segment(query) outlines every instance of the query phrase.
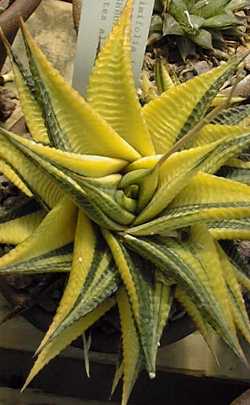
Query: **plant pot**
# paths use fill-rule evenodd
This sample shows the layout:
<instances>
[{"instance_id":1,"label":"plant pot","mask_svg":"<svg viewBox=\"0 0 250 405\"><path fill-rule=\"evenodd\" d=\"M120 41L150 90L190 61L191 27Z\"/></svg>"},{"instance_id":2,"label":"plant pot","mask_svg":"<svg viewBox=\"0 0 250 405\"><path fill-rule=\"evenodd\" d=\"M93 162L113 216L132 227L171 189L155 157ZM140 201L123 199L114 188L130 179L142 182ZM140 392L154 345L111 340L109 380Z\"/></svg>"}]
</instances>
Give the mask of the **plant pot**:
<instances>
[{"instance_id":1,"label":"plant pot","mask_svg":"<svg viewBox=\"0 0 250 405\"><path fill-rule=\"evenodd\" d=\"M0 26L11 44L13 42L18 30L20 17L21 17L25 20L27 20L37 7L40 4L41 0L15 0L5 11L0 14ZM0 40L0 72L2 68L6 58L6 52L2 42Z\"/></svg>"},{"instance_id":2,"label":"plant pot","mask_svg":"<svg viewBox=\"0 0 250 405\"><path fill-rule=\"evenodd\" d=\"M62 287L65 283L65 275L56 275L47 277L47 285L51 285L46 289L46 277L42 276L40 279L40 283L44 283L44 288L38 300L34 300L31 307L32 298L30 292L32 288L23 289L19 289L9 283L7 278L1 276L0 291L7 301L10 303L14 310L23 307L22 316L26 319L33 325L41 331L46 332L51 322L59 300L52 297L53 287L58 289L58 285ZM91 347L93 351L105 353L117 353L120 343L119 321L118 310L112 309L100 320L91 328L91 338L92 342ZM161 341L161 346L163 346L177 342L195 331L195 327L189 316L178 306L173 314L171 314L169 323L164 332ZM72 346L82 347L82 339L77 339ZM35 282L36 287L39 285L39 276ZM37 297L37 289L34 292Z\"/></svg>"}]
</instances>

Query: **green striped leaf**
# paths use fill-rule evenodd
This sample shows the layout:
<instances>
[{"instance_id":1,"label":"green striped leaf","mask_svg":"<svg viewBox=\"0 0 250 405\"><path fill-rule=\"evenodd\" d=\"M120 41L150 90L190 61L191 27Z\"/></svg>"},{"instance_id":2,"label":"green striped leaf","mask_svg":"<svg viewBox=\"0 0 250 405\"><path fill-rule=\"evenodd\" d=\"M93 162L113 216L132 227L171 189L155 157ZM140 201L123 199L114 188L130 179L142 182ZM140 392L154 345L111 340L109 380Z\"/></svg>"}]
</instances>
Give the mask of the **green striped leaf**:
<instances>
[{"instance_id":1,"label":"green striped leaf","mask_svg":"<svg viewBox=\"0 0 250 405\"><path fill-rule=\"evenodd\" d=\"M210 286L205 272L199 260L195 258L189 245L169 239L157 237L147 237L139 239L130 235L124 235L124 242L130 249L141 255L146 259L150 261L162 271L167 279L178 284L190 296L192 296L193 301L201 312L203 317L209 322L216 331L226 342L230 347L239 357L243 357L238 341L237 336L233 332L224 316L224 312L218 302Z\"/></svg>"},{"instance_id":2,"label":"green striped leaf","mask_svg":"<svg viewBox=\"0 0 250 405\"><path fill-rule=\"evenodd\" d=\"M6 131L5 135L10 141L13 144L31 159L37 163L41 168L47 172L52 179L58 183L65 193L69 193L71 197L79 207L84 209L88 214L88 216L100 225L112 230L122 230L123 228L120 223L128 224L132 221L134 217L131 213L120 206L110 194L110 189L107 193L99 187L94 187L91 181L87 183L87 179L80 177L80 182L74 180L73 176L66 175L67 171L61 170L32 151L20 142L19 141L19 137L12 136L14 135ZM114 217L119 218L119 223L116 222L105 213L109 213Z\"/></svg>"},{"instance_id":3,"label":"green striped leaf","mask_svg":"<svg viewBox=\"0 0 250 405\"><path fill-rule=\"evenodd\" d=\"M30 68L35 85L36 95L42 109L50 140L52 144L60 149L71 152L107 156L111 156L131 161L136 159L141 156L123 139L119 136L97 112L67 83L59 73L48 61L31 36L26 27L22 23L22 31L27 50Z\"/></svg>"},{"instance_id":4,"label":"green striped leaf","mask_svg":"<svg viewBox=\"0 0 250 405\"><path fill-rule=\"evenodd\" d=\"M250 342L250 330L249 319L245 305L240 285L237 280L234 266L230 262L226 255L220 247L218 247L218 251L220 256L225 279L229 292L230 303L235 322L238 328L241 332L248 342Z\"/></svg>"},{"instance_id":5,"label":"green striped leaf","mask_svg":"<svg viewBox=\"0 0 250 405\"><path fill-rule=\"evenodd\" d=\"M23 193L29 197L32 197L32 193L27 186L20 177L14 169L7 163L2 159L0 159L0 173L1 173L13 184Z\"/></svg>"},{"instance_id":6,"label":"green striped leaf","mask_svg":"<svg viewBox=\"0 0 250 405\"><path fill-rule=\"evenodd\" d=\"M149 181L148 187L151 191L151 200L137 217L134 223L135 225L147 222L149 220L157 216L174 198L181 190L185 186L186 186L195 174L203 168L207 161L211 159L217 148L216 144L205 145L205 146L174 153L164 161L164 157L160 160L158 165L156 166L151 175L147 175L143 181L144 187L141 192L140 198L147 201L149 198L144 197L145 191L145 187ZM158 186L157 191L155 191L156 187L153 188L151 184L152 183L151 179L152 175L154 179L157 175Z\"/></svg>"},{"instance_id":7,"label":"green striped leaf","mask_svg":"<svg viewBox=\"0 0 250 405\"><path fill-rule=\"evenodd\" d=\"M110 298L97 307L94 311L87 315L82 319L74 323L71 327L64 330L64 332L56 338L49 343L39 355L22 389L22 391L28 386L33 379L39 372L48 362L54 358L70 344L74 340L79 336L83 334L86 330L106 313L110 309L114 306L116 300Z\"/></svg>"},{"instance_id":8,"label":"green striped leaf","mask_svg":"<svg viewBox=\"0 0 250 405\"><path fill-rule=\"evenodd\" d=\"M211 102L224 82L225 82L240 62L236 60L232 60L229 64L225 64L202 75L196 77L182 84L169 89L159 97L146 105L143 109L143 113L151 135L155 147L156 153L166 153L174 144L191 130L202 118L205 114Z\"/></svg>"},{"instance_id":9,"label":"green striped leaf","mask_svg":"<svg viewBox=\"0 0 250 405\"><path fill-rule=\"evenodd\" d=\"M249 264L247 258L241 254L238 248L238 245L233 241L224 241L222 242L221 242L223 249L226 253L232 265L233 265L234 273L240 285L248 291L250 291L250 279Z\"/></svg>"},{"instance_id":10,"label":"green striped leaf","mask_svg":"<svg viewBox=\"0 0 250 405\"><path fill-rule=\"evenodd\" d=\"M59 272L70 272L72 263L72 253L73 247L72 243L69 244L44 254L39 255L26 260L21 261L16 264L11 264L7 266L0 267L0 274L39 274Z\"/></svg>"},{"instance_id":11,"label":"green striped leaf","mask_svg":"<svg viewBox=\"0 0 250 405\"><path fill-rule=\"evenodd\" d=\"M237 159L233 160L231 158L231 161L227 162L225 166L221 167L221 168L217 174L218 175L222 177L228 178L235 181L250 185L250 162L242 162L242 164L238 164L238 160Z\"/></svg>"},{"instance_id":12,"label":"green striped leaf","mask_svg":"<svg viewBox=\"0 0 250 405\"><path fill-rule=\"evenodd\" d=\"M55 163L57 154L51 151L49 147L45 147L41 145L37 145L27 140L23 140L20 136L6 132L6 137L24 152L29 154L30 157L35 158L38 163L42 162L44 167L52 175L56 172L61 180L62 176L67 185L72 187L76 193L81 190L80 199L83 194L87 196L88 200L92 202L104 212L108 216L113 220L123 225L127 225L133 221L134 215L119 204L117 202L115 196L117 189L117 182L113 182L107 186L107 182L105 182L105 177L102 181L92 180L82 176L74 176L71 180L70 175L72 177L70 168L74 170L74 162L79 169L79 161L80 161L82 168L86 162L85 167L90 165L88 159L84 160L81 156L78 156L78 162L74 161L75 156L71 154L67 154L59 151L59 156L64 155L60 157L64 165L69 166L68 170L60 169L61 164L57 165L58 169L57 171L53 165L52 167L53 160ZM44 151L51 152L51 157L49 160ZM116 179L120 180L120 176L118 175L115 177L110 177ZM93 160L91 165L98 166ZM99 169L99 175L105 174L104 170L102 174ZM112 163L108 161L108 166L112 165ZM75 183L78 187L73 188ZM118 162L118 166L123 162ZM111 172L115 169L115 165L111 171ZM73 179L77 180L78 180L77 184ZM92 175L94 169L91 169ZM103 167L103 162L100 163ZM107 173L109 172L106 166ZM53 153L55 157L53 159Z\"/></svg>"},{"instance_id":13,"label":"green striped leaf","mask_svg":"<svg viewBox=\"0 0 250 405\"><path fill-rule=\"evenodd\" d=\"M3 41L8 53L11 63L12 67L15 77L15 82L18 92L22 110L24 114L26 123L31 134L33 139L39 142L45 143L49 142L48 134L43 117L42 111L35 97L34 90L34 85L32 77L25 69L21 63L17 56L12 49L4 35L2 35Z\"/></svg>"},{"instance_id":14,"label":"green striped leaf","mask_svg":"<svg viewBox=\"0 0 250 405\"><path fill-rule=\"evenodd\" d=\"M107 188L100 182L99 184L95 184L90 180L86 178L81 180L80 184L82 188L85 192L89 200L96 204L104 213L114 221L123 225L129 225L136 218L133 214L122 206L119 203L116 197L117 195L117 186L113 188Z\"/></svg>"},{"instance_id":15,"label":"green striped leaf","mask_svg":"<svg viewBox=\"0 0 250 405\"><path fill-rule=\"evenodd\" d=\"M25 156L22 151L10 142L11 133L0 127L0 155L3 160L7 162L7 163L28 189L43 206L48 209L53 207L62 198L63 194L61 190L49 176L49 175L36 166L37 165ZM12 176L9 180L13 180Z\"/></svg>"},{"instance_id":16,"label":"green striped leaf","mask_svg":"<svg viewBox=\"0 0 250 405\"><path fill-rule=\"evenodd\" d=\"M218 253L216 244L209 232L208 227L204 224L198 224L191 227L190 244L191 251L194 256L201 264L206 275L208 282L216 300L227 322L229 327L233 334L236 334L236 332L232 315L229 304L230 300L223 272L223 266Z\"/></svg>"},{"instance_id":17,"label":"green striped leaf","mask_svg":"<svg viewBox=\"0 0 250 405\"><path fill-rule=\"evenodd\" d=\"M167 285L166 281L161 273L157 270L155 270L155 282L153 294L153 298L154 316L153 315L154 324L152 332L154 345L151 346L155 348L154 354L157 354L157 349L160 345L161 336L166 326L167 322L170 312L173 300L174 295L174 291L171 286Z\"/></svg>"},{"instance_id":18,"label":"green striped leaf","mask_svg":"<svg viewBox=\"0 0 250 405\"><path fill-rule=\"evenodd\" d=\"M213 237L218 240L220 239L227 240L225 239L234 240L245 240L250 239L250 221L249 217L239 219L232 219L217 221L210 221L207 223L210 232Z\"/></svg>"},{"instance_id":19,"label":"green striped leaf","mask_svg":"<svg viewBox=\"0 0 250 405\"><path fill-rule=\"evenodd\" d=\"M117 295L117 300L119 311L121 323L122 342L123 358L123 385L122 400L121 405L127 405L129 397L134 386L135 382L137 378L142 365L143 358L143 354L133 315L127 293L125 289L121 288Z\"/></svg>"},{"instance_id":20,"label":"green striped leaf","mask_svg":"<svg viewBox=\"0 0 250 405\"><path fill-rule=\"evenodd\" d=\"M159 94L161 94L169 89L174 86L174 83L169 73L167 64L162 61L164 60L160 59L157 59L154 66L155 80L156 84Z\"/></svg>"},{"instance_id":21,"label":"green striped leaf","mask_svg":"<svg viewBox=\"0 0 250 405\"><path fill-rule=\"evenodd\" d=\"M194 322L197 328L203 337L205 341L212 352L212 347L210 341L210 337L212 328L211 327L203 316L201 312L194 303L192 299L182 288L178 287L177 286L175 293L175 298L180 302Z\"/></svg>"},{"instance_id":22,"label":"green striped leaf","mask_svg":"<svg viewBox=\"0 0 250 405\"><path fill-rule=\"evenodd\" d=\"M83 285L86 279L93 257L96 238L95 231L90 221L83 211L78 210L76 230L74 241L74 245L73 262L71 256L71 261L70 268L72 266L67 284L52 322L47 332L38 349L38 352L48 341L48 340L57 328L62 322L68 314L72 308L80 294Z\"/></svg>"},{"instance_id":23,"label":"green striped leaf","mask_svg":"<svg viewBox=\"0 0 250 405\"><path fill-rule=\"evenodd\" d=\"M145 191L145 186L149 183L147 188L151 189L151 200L142 212L138 216L134 224L141 224L157 216L175 197L191 180L194 175L199 171L205 171L210 173L214 173L225 162L231 157L238 153L243 149L250 145L250 133L249 129L240 128L236 128L230 133L231 128L229 127L230 136L209 144L175 153L164 160L164 155L155 167L152 174L146 176L143 181L144 187L142 189L140 199L148 201L148 195ZM156 192L151 183L151 176L158 179L158 188Z\"/></svg>"},{"instance_id":24,"label":"green striped leaf","mask_svg":"<svg viewBox=\"0 0 250 405\"><path fill-rule=\"evenodd\" d=\"M239 135L243 134L247 131L246 130L239 126L216 124L208 124L203 127L199 132L195 138L193 139L192 146L201 146L224 139L227 137L235 137Z\"/></svg>"},{"instance_id":25,"label":"green striped leaf","mask_svg":"<svg viewBox=\"0 0 250 405\"><path fill-rule=\"evenodd\" d=\"M174 229L186 227L201 221L208 222L212 220L237 219L248 217L250 213L250 187L240 183L203 173L199 173L191 180L188 186L183 189L163 213L160 217L144 224L129 228L126 232L135 235L146 235L164 233Z\"/></svg>"},{"instance_id":26,"label":"green striped leaf","mask_svg":"<svg viewBox=\"0 0 250 405\"><path fill-rule=\"evenodd\" d=\"M246 104L244 105L234 106L227 109L228 110L222 111L219 115L218 113L217 117L211 122L215 124L230 125L239 125L244 124L244 120L250 116L250 104Z\"/></svg>"},{"instance_id":27,"label":"green striped leaf","mask_svg":"<svg viewBox=\"0 0 250 405\"><path fill-rule=\"evenodd\" d=\"M23 242L26 238L30 237L37 227L41 222L45 215L46 214L44 210L40 210L32 213L21 213L21 216L17 217L16 218L6 222L0 222L0 243L16 245Z\"/></svg>"},{"instance_id":28,"label":"green striped leaf","mask_svg":"<svg viewBox=\"0 0 250 405\"><path fill-rule=\"evenodd\" d=\"M238 155L241 151L248 148L250 144L250 128L242 128L242 133L238 135L234 136L229 136L223 141L219 143L215 153L213 157L207 161L204 165L203 170L208 173L214 173L231 158Z\"/></svg>"},{"instance_id":29,"label":"green striped leaf","mask_svg":"<svg viewBox=\"0 0 250 405\"><path fill-rule=\"evenodd\" d=\"M213 335L212 336L213 329L204 317L202 313L193 301L191 297L182 289L180 287L176 287L175 293L175 297L181 304L185 309L187 313L192 319L198 330L202 336L215 360L219 364L213 343L212 339Z\"/></svg>"},{"instance_id":30,"label":"green striped leaf","mask_svg":"<svg viewBox=\"0 0 250 405\"><path fill-rule=\"evenodd\" d=\"M5 268L11 265L15 265L25 261L27 262L31 259L47 254L72 242L74 238L76 215L77 210L73 203L68 198L63 198L45 217L40 224L30 236L5 255L0 258L0 269Z\"/></svg>"},{"instance_id":31,"label":"green striped leaf","mask_svg":"<svg viewBox=\"0 0 250 405\"><path fill-rule=\"evenodd\" d=\"M103 230L104 236L111 250L115 263L127 290L137 327L139 331L139 337L143 349L146 365L149 375L154 376L155 374L155 363L157 347L153 336L154 322L154 282L152 270L152 264L150 267L149 263L139 256L127 250L126 248L119 240L116 236L107 231Z\"/></svg>"},{"instance_id":32,"label":"green striped leaf","mask_svg":"<svg viewBox=\"0 0 250 405\"><path fill-rule=\"evenodd\" d=\"M119 159L115 159L101 156L87 155L80 154L67 152L59 150L58 149L43 145L17 135L9 133L9 137L21 144L25 146L38 155L42 158L58 167L63 169L67 169L71 172L84 176L95 177L100 177L107 176L120 171L127 165L126 161Z\"/></svg>"},{"instance_id":33,"label":"green striped leaf","mask_svg":"<svg viewBox=\"0 0 250 405\"><path fill-rule=\"evenodd\" d=\"M113 261L112 256L105 242L96 226L92 225L86 217L82 217L83 212L79 218L74 248L72 268L66 289L54 321L49 331L45 341L39 349L39 351L52 340L61 334L66 329L95 309L101 303L118 290L120 283L120 278ZM86 225L86 233L84 233Z\"/></svg>"}]
</instances>

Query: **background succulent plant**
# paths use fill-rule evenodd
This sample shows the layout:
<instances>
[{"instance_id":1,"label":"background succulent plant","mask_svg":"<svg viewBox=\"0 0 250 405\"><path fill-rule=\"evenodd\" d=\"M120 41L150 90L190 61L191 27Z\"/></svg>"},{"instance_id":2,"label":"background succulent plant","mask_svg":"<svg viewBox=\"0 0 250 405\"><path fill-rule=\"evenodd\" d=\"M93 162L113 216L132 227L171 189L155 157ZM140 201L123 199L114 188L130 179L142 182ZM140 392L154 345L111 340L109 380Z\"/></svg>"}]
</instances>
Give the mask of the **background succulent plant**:
<instances>
[{"instance_id":1,"label":"background succulent plant","mask_svg":"<svg viewBox=\"0 0 250 405\"><path fill-rule=\"evenodd\" d=\"M246 27L246 21L234 13L250 5L248 0L220 0L215 2L214 0L201 0L197 1L181 0L173 0L169 1L161 0L157 0L155 6L155 14L152 19L151 34L156 33L163 35L173 35L177 36L180 49L184 52L184 47L188 48L187 41L190 41L206 49L211 49L215 46L223 43L223 34L225 32L231 36L238 37L243 35Z\"/></svg>"},{"instance_id":2,"label":"background succulent plant","mask_svg":"<svg viewBox=\"0 0 250 405\"><path fill-rule=\"evenodd\" d=\"M249 165L239 159L240 152L250 146L250 128L232 120L238 112L226 116L221 113L219 123L209 124L212 114L207 112L221 86L235 70L240 62L237 58L183 84L171 87L142 108L139 103L133 80L131 64L130 28L133 1L128 0L122 16L99 54L90 79L86 100L71 88L47 60L23 24L22 29L30 70L26 71L5 41L12 64L23 110L32 139L17 135L0 127L0 157L1 171L30 198L18 209L3 213L0 218L0 237L2 242L17 245L14 249L0 258L0 274L32 274L54 272L69 272L68 281L55 317L37 352L38 357L25 385L26 386L43 367L117 303L120 315L122 340L122 358L116 373L114 385L123 377L123 391L122 404L126 404L139 371L143 368L154 378L157 351L174 296L182 303L209 344L211 330L215 331L239 357L244 358L237 336L238 330L250 342L250 326L242 294L241 285L249 289L249 279L238 263L230 259L219 244L218 239L250 239L250 206ZM215 174L222 167L235 169L240 175L227 169L223 177Z\"/></svg>"}]
</instances>

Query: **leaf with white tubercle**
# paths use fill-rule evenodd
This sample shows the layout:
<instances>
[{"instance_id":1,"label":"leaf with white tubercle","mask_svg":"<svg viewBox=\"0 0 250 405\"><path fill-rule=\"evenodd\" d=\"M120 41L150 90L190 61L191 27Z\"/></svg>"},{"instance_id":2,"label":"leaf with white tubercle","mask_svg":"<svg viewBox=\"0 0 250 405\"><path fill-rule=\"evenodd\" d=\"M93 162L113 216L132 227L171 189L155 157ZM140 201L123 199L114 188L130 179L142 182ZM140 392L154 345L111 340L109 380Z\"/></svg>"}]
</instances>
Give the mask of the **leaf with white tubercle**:
<instances>
[{"instance_id":1,"label":"leaf with white tubercle","mask_svg":"<svg viewBox=\"0 0 250 405\"><path fill-rule=\"evenodd\" d=\"M123 356L123 366L122 370L123 374L123 384L122 401L122 405L127 405L128 401L130 395L136 380L139 372L142 366L143 360L143 354L134 319L127 293L125 289L121 288L117 295L117 300L119 311L121 323L122 338Z\"/></svg>"},{"instance_id":2,"label":"leaf with white tubercle","mask_svg":"<svg viewBox=\"0 0 250 405\"><path fill-rule=\"evenodd\" d=\"M240 358L245 359L240 346L236 334L231 328L224 316L223 310L219 304L209 284L208 279L200 262L193 256L192 251L189 246L170 239L163 239L159 237L148 237L139 239L131 235L124 235L123 239L125 244L132 250L142 255L160 269L168 279L175 282L185 290L188 295L192 295L194 304L202 311L203 317L209 322L216 331L226 342L229 346Z\"/></svg>"},{"instance_id":3,"label":"leaf with white tubercle","mask_svg":"<svg viewBox=\"0 0 250 405\"><path fill-rule=\"evenodd\" d=\"M136 324L139 331L139 335L144 355L147 370L150 376L155 374L157 345L155 343L154 337L152 333L154 321L154 277L152 268L147 261L143 259L143 256L135 255L127 249L118 237L114 235L109 231L103 230L103 234L112 254L114 261L127 290ZM140 272L136 270L140 268Z\"/></svg>"}]
</instances>

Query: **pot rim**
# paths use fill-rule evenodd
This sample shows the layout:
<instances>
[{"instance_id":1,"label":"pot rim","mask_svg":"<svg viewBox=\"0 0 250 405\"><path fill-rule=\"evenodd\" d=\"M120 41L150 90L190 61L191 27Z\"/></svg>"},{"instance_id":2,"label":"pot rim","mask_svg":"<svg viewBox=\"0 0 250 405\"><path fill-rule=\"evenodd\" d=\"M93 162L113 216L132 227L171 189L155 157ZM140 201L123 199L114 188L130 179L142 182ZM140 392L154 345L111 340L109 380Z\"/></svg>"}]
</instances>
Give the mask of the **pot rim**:
<instances>
[{"instance_id":1,"label":"pot rim","mask_svg":"<svg viewBox=\"0 0 250 405\"><path fill-rule=\"evenodd\" d=\"M186 314L179 319L171 321L164 330L161 340L161 347L174 343L175 343L196 331L196 327L190 317ZM110 334L102 332L103 331L97 329L93 324L94 332L91 336L91 350L95 352L110 353L118 353L120 342L120 332ZM42 332L47 332L49 326L52 320L53 315L45 310L41 304L37 303L34 306L22 312L22 316L35 327ZM2 277L0 285L0 291L9 304L15 309L20 301L18 298L21 292L13 287ZM70 344L76 347L82 347L82 339L79 338Z\"/></svg>"}]
</instances>

